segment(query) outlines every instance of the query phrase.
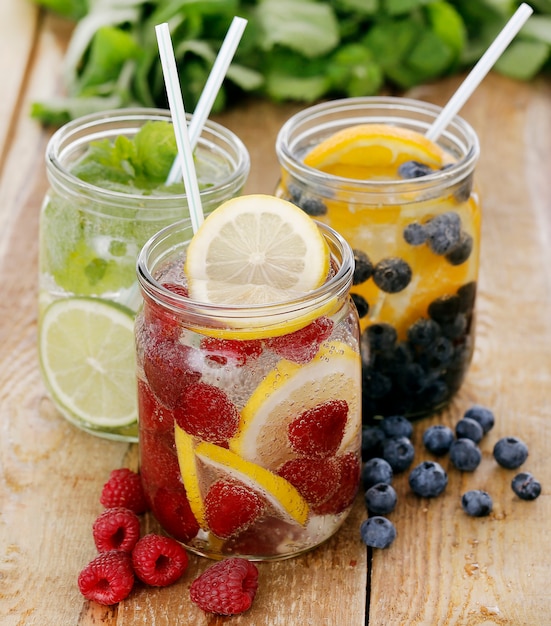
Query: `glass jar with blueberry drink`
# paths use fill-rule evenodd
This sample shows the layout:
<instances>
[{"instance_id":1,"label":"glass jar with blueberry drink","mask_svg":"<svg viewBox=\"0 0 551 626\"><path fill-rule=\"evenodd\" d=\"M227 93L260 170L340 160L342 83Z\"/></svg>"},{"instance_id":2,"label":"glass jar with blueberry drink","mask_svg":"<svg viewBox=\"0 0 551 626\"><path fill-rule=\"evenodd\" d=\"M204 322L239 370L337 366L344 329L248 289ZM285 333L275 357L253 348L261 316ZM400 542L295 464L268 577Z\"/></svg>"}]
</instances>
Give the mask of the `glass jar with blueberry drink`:
<instances>
[{"instance_id":1,"label":"glass jar with blueberry drink","mask_svg":"<svg viewBox=\"0 0 551 626\"><path fill-rule=\"evenodd\" d=\"M442 109L434 105L406 98L370 97L338 100L313 106L291 117L279 131L276 147L282 175L276 194L290 200L318 220L327 223L347 239L354 250L356 265L352 293L361 321L363 373L363 418L366 423L378 416L402 414L411 419L427 415L445 406L461 385L472 357L474 344L474 311L479 262L481 208L472 177L480 151L476 133L464 119L455 116L434 143L424 136Z\"/></svg>"}]
</instances>

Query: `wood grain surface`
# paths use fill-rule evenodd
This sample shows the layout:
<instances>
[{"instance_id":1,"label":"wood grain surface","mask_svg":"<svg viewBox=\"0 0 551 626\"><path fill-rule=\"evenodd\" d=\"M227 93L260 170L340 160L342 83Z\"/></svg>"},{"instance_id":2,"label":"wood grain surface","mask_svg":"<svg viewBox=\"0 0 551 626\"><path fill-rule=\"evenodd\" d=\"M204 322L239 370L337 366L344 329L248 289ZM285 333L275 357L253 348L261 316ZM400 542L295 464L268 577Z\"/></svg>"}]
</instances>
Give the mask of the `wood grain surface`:
<instances>
[{"instance_id":1,"label":"wood grain surface","mask_svg":"<svg viewBox=\"0 0 551 626\"><path fill-rule=\"evenodd\" d=\"M444 496L433 500L419 499L409 491L406 474L395 478L399 504L391 516L399 536L389 550L368 552L359 540L359 525L365 514L361 494L348 521L329 542L309 554L283 562L259 564L260 586L253 608L242 616L223 618L205 614L189 601L189 584L210 562L191 556L189 569L182 580L167 589L136 587L128 599L111 609L83 600L76 585L79 570L96 554L90 527L101 510L98 494L110 471L122 465L137 469L137 446L103 440L81 432L62 419L45 394L38 370L36 345L37 237L39 210L47 185L43 156L50 132L29 118L30 102L61 94L62 59L72 25L37 9L25 0L2 0L0 7L0 68L4 87L0 103L0 499L0 625L168 625L335 626L470 625L551 626L551 496L551 82L544 78L525 85L490 74L461 112L478 132L482 149L477 175L484 208L482 253L475 357L465 384L447 411L415 424L416 463L426 457L421 444L422 431L433 422L454 425L466 408L476 401L494 408L497 426L482 441L483 461L473 474L449 470L450 481ZM250 151L253 165L246 191L272 193L279 174L273 145L280 125L301 106L247 101L215 119L238 133ZM535 502L523 502L514 495L509 484L515 472L499 468L492 458L493 443L505 435L515 435L527 442L531 453L523 468L539 477L544 493ZM461 510L460 495L470 488L484 488L494 496L494 511L488 518L468 518ZM409 95L442 105L459 85L459 76L414 90ZM156 529L155 521L145 516L142 530Z\"/></svg>"}]
</instances>

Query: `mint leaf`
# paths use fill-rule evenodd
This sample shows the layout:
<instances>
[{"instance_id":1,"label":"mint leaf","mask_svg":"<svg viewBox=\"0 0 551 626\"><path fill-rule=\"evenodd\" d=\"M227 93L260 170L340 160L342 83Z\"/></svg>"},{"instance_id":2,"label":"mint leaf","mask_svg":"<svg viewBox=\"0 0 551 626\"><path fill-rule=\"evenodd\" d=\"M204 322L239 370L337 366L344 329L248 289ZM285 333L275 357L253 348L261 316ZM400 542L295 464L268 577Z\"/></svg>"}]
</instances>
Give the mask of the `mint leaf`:
<instances>
[{"instance_id":1,"label":"mint leaf","mask_svg":"<svg viewBox=\"0 0 551 626\"><path fill-rule=\"evenodd\" d=\"M262 38L257 42L265 51L270 51L277 46L282 46L300 53L307 58L314 58L322 55L334 49L339 42L339 34L338 23L330 4L305 0L260 0L255 13L263 32Z\"/></svg>"},{"instance_id":2,"label":"mint leaf","mask_svg":"<svg viewBox=\"0 0 551 626\"><path fill-rule=\"evenodd\" d=\"M447 2L434 2L426 7L429 22L435 34L450 47L456 57L458 58L465 44L467 36L465 25L460 15L455 8Z\"/></svg>"},{"instance_id":3,"label":"mint leaf","mask_svg":"<svg viewBox=\"0 0 551 626\"><path fill-rule=\"evenodd\" d=\"M410 12L415 9L433 2L433 0L383 0L384 10L390 15L396 16L397 15L402 15Z\"/></svg>"},{"instance_id":4,"label":"mint leaf","mask_svg":"<svg viewBox=\"0 0 551 626\"><path fill-rule=\"evenodd\" d=\"M498 60L494 66L497 71L512 78L520 80L528 80L534 77L540 70L550 55L551 49L550 45L543 42L519 40L511 43Z\"/></svg>"},{"instance_id":5,"label":"mint leaf","mask_svg":"<svg viewBox=\"0 0 551 626\"><path fill-rule=\"evenodd\" d=\"M351 97L376 94L382 86L384 79L383 73L379 65L375 61L369 48L360 44L348 44L338 49L332 56L327 69L328 74L331 79L333 90L342 92Z\"/></svg>"},{"instance_id":6,"label":"mint leaf","mask_svg":"<svg viewBox=\"0 0 551 626\"><path fill-rule=\"evenodd\" d=\"M146 123L136 135L134 140L135 154L133 161L135 167L145 179L141 184L145 187L155 187L164 183L177 154L177 146L172 124L160 121Z\"/></svg>"}]
</instances>

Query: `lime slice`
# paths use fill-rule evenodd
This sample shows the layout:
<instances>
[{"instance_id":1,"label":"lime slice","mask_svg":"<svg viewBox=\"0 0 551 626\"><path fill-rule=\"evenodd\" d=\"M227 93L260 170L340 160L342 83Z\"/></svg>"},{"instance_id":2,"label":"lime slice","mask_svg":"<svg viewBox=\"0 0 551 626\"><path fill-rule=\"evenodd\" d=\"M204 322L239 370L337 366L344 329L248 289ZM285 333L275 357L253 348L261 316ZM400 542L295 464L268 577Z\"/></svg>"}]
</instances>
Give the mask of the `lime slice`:
<instances>
[{"instance_id":1,"label":"lime slice","mask_svg":"<svg viewBox=\"0 0 551 626\"><path fill-rule=\"evenodd\" d=\"M359 354L348 345L338 341L323 343L315 358L306 365L301 365L285 360L280 361L255 390L241 412L241 420L236 435L229 441L230 449L247 460L275 470L283 463L297 455L292 451L288 437L288 425L300 413L332 399L344 399L348 404L348 416L338 454L342 453L348 449L355 449L361 428L361 363Z\"/></svg>"},{"instance_id":2,"label":"lime slice","mask_svg":"<svg viewBox=\"0 0 551 626\"><path fill-rule=\"evenodd\" d=\"M137 420L136 381L134 335L134 318L132 313L120 306L103 300L83 297L56 300L45 310L41 324L39 345L41 364L46 384L56 401L74 419L85 422L96 428L102 427L111 428L129 425Z\"/></svg>"}]
</instances>

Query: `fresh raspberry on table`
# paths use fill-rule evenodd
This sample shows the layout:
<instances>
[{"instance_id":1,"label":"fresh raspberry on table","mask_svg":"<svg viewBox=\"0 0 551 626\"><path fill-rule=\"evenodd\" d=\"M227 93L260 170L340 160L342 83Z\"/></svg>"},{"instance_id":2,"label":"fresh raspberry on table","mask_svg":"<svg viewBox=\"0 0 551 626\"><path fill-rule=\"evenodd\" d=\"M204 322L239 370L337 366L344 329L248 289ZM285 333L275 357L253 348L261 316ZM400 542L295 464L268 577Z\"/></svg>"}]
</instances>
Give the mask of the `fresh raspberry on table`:
<instances>
[{"instance_id":1,"label":"fresh raspberry on table","mask_svg":"<svg viewBox=\"0 0 551 626\"><path fill-rule=\"evenodd\" d=\"M346 401L338 399L329 400L303 412L289 424L288 429L289 442L293 450L298 454L311 457L322 458L336 454L342 440L348 415L348 405Z\"/></svg>"},{"instance_id":2,"label":"fresh raspberry on table","mask_svg":"<svg viewBox=\"0 0 551 626\"><path fill-rule=\"evenodd\" d=\"M156 534L150 533L139 539L132 552L132 562L136 576L143 582L149 585L161 587L170 585L177 581L184 573L188 564L188 556L183 546L174 539Z\"/></svg>"},{"instance_id":3,"label":"fresh raspberry on table","mask_svg":"<svg viewBox=\"0 0 551 626\"><path fill-rule=\"evenodd\" d=\"M340 467L335 458L320 459L301 457L285 462L279 469L277 473L293 485L310 506L317 506L322 504L332 497L340 486Z\"/></svg>"},{"instance_id":4,"label":"fresh raspberry on table","mask_svg":"<svg viewBox=\"0 0 551 626\"><path fill-rule=\"evenodd\" d=\"M241 367L247 362L258 358L262 353L262 341L258 340L231 340L212 337L204 337L200 343L200 347L206 354L207 359L221 366L226 366Z\"/></svg>"},{"instance_id":5,"label":"fresh raspberry on table","mask_svg":"<svg viewBox=\"0 0 551 626\"><path fill-rule=\"evenodd\" d=\"M266 505L261 496L243 484L236 481L219 480L212 485L206 494L204 502L206 520L211 531L220 538L228 538L244 530L253 524L258 517L264 512Z\"/></svg>"},{"instance_id":6,"label":"fresh raspberry on table","mask_svg":"<svg viewBox=\"0 0 551 626\"><path fill-rule=\"evenodd\" d=\"M211 566L202 573L198 578L194 580L190 588L190 599L203 610L207 612L223 615L233 615L241 613L249 609L254 599L258 586L258 571L255 565L247 560L235 557L226 559Z\"/></svg>"},{"instance_id":7,"label":"fresh raspberry on table","mask_svg":"<svg viewBox=\"0 0 551 626\"><path fill-rule=\"evenodd\" d=\"M226 446L229 439L236 433L240 419L240 414L237 408L224 391L216 386L201 382L190 385L185 389L179 404L174 411L175 420L182 429L187 433L218 445Z\"/></svg>"},{"instance_id":8,"label":"fresh raspberry on table","mask_svg":"<svg viewBox=\"0 0 551 626\"><path fill-rule=\"evenodd\" d=\"M78 576L78 586L80 591L85 598L103 605L113 605L125 599L131 592L135 580L130 553L120 551L108 551L101 553L85 566Z\"/></svg>"},{"instance_id":9,"label":"fresh raspberry on table","mask_svg":"<svg viewBox=\"0 0 551 626\"><path fill-rule=\"evenodd\" d=\"M300 364L306 363L312 360L319 350L321 343L329 337L332 331L334 323L329 317L320 317L305 327L297 331L277 337L270 338L266 340L266 345L272 350L281 357Z\"/></svg>"},{"instance_id":10,"label":"fresh raspberry on table","mask_svg":"<svg viewBox=\"0 0 551 626\"><path fill-rule=\"evenodd\" d=\"M107 508L98 516L93 525L93 536L95 544L99 552L104 552L113 550L117 550L127 552L131 552L140 537L140 523L136 514L128 508L121 507Z\"/></svg>"},{"instance_id":11,"label":"fresh raspberry on table","mask_svg":"<svg viewBox=\"0 0 551 626\"><path fill-rule=\"evenodd\" d=\"M184 486L182 484L178 491L161 488L157 491L153 499L153 512L155 517L167 532L179 541L186 543L196 536L200 528L198 523L191 509Z\"/></svg>"},{"instance_id":12,"label":"fresh raspberry on table","mask_svg":"<svg viewBox=\"0 0 551 626\"><path fill-rule=\"evenodd\" d=\"M129 509L137 514L144 513L148 508L143 488L139 474L127 468L120 468L111 471L109 479L103 486L100 498L100 503L106 508L123 507Z\"/></svg>"}]
</instances>

